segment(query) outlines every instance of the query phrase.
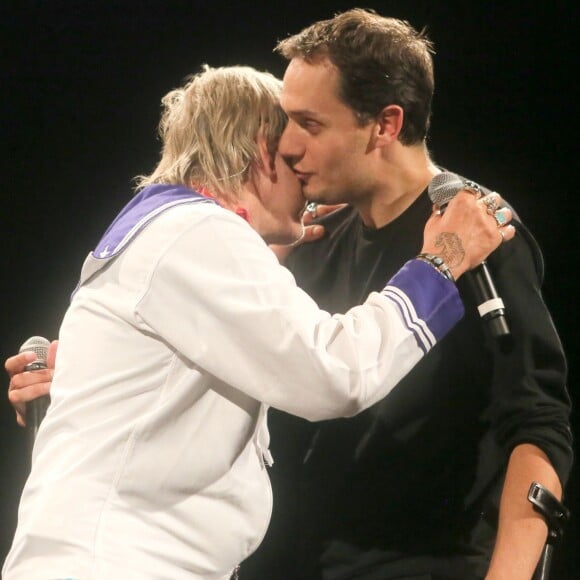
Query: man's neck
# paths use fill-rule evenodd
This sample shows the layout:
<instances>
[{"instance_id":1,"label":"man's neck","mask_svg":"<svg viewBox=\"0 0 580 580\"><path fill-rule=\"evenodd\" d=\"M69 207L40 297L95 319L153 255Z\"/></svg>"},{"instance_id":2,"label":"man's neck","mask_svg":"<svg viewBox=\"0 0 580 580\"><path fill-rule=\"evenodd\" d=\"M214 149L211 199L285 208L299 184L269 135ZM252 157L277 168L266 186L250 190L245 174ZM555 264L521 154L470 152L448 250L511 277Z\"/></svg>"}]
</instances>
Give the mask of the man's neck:
<instances>
[{"instance_id":1,"label":"man's neck","mask_svg":"<svg viewBox=\"0 0 580 580\"><path fill-rule=\"evenodd\" d=\"M431 162L426 148L422 147L401 147L394 157L384 161L384 168L380 173L382 177L378 181L375 192L355 204L363 222L367 227L378 229L390 223L406 211L422 193L428 185L434 175L441 171Z\"/></svg>"}]
</instances>

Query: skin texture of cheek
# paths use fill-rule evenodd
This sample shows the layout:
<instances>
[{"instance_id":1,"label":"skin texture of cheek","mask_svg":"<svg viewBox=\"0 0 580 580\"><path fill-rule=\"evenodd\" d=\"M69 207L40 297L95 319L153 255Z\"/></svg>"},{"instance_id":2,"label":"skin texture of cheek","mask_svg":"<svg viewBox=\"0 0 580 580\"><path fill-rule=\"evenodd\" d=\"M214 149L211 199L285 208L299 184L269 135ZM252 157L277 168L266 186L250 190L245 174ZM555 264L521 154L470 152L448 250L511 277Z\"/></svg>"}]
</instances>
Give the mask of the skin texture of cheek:
<instances>
[{"instance_id":1,"label":"skin texture of cheek","mask_svg":"<svg viewBox=\"0 0 580 580\"><path fill-rule=\"evenodd\" d=\"M318 201L329 203L338 203L349 201L354 192L367 188L366 184L370 179L367 160L369 154L368 145L369 136L366 129L350 126L348 131L342 131L330 129L316 141L311 143L306 149L304 159L306 167L310 166L312 172L303 190L309 199L316 197Z\"/></svg>"}]
</instances>

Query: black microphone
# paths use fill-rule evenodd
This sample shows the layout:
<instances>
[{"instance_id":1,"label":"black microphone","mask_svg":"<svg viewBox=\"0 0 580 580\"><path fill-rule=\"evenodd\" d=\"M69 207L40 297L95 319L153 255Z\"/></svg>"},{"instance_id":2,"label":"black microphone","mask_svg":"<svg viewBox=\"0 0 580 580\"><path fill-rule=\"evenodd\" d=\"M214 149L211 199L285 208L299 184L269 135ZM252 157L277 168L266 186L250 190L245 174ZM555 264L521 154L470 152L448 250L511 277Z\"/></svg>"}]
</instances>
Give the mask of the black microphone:
<instances>
[{"instance_id":1,"label":"black microphone","mask_svg":"<svg viewBox=\"0 0 580 580\"><path fill-rule=\"evenodd\" d=\"M484 260L480 265L465 274L471 286L473 294L476 300L478 311L488 331L493 338L501 338L510 335L510 330L505 315L505 307L503 301L498 294L486 263ZM467 181L452 172L443 172L434 176L428 187L428 193L431 201L439 206L442 212L456 194L467 185L479 187L472 182Z\"/></svg>"},{"instance_id":2,"label":"black microphone","mask_svg":"<svg viewBox=\"0 0 580 580\"><path fill-rule=\"evenodd\" d=\"M44 395L26 404L26 426L30 434L31 444L34 442L40 425L45 415L50 403L50 395ZM24 371L33 371L47 368L47 359L50 342L45 338L38 336L33 336L23 343L18 353L29 351L34 352L38 359L26 365Z\"/></svg>"}]
</instances>

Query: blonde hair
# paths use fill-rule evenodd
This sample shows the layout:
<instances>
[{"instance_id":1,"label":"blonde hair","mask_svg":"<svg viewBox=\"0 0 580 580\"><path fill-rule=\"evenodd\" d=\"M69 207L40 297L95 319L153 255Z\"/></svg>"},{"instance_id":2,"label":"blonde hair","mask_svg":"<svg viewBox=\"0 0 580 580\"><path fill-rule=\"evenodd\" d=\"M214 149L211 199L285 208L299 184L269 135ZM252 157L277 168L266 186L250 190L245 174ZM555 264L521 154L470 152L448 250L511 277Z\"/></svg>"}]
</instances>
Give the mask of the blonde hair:
<instances>
[{"instance_id":1,"label":"blonde hair","mask_svg":"<svg viewBox=\"0 0 580 580\"><path fill-rule=\"evenodd\" d=\"M235 196L248 176L252 162L259 158L257 139L259 135L264 135L270 154L274 154L286 123L286 117L279 104L281 81L269 73L258 71L250 67L238 66L214 68L204 65L201 72L190 77L183 87L171 91L162 99L163 111L159 127L159 133L163 144L161 159L152 174L135 178L138 189L157 183L183 185L187 187L202 187L213 193L228 197Z\"/></svg>"}]
</instances>

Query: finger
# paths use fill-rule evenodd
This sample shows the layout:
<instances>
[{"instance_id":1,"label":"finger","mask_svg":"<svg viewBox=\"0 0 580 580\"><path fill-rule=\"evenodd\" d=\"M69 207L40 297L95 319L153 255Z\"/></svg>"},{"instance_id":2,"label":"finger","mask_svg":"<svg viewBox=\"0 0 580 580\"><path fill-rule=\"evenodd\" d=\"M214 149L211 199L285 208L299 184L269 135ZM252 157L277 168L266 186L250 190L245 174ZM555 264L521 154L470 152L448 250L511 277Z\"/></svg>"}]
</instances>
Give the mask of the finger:
<instances>
[{"instance_id":1,"label":"finger","mask_svg":"<svg viewBox=\"0 0 580 580\"><path fill-rule=\"evenodd\" d=\"M487 212L492 215L500 208L502 204L502 200L500 195L496 191L482 197L479 202L485 206Z\"/></svg>"},{"instance_id":2,"label":"finger","mask_svg":"<svg viewBox=\"0 0 580 580\"><path fill-rule=\"evenodd\" d=\"M323 226L319 225L306 226L304 231L304 235L300 241L295 247L304 243L312 242L317 240L323 237L325 230Z\"/></svg>"},{"instance_id":3,"label":"finger","mask_svg":"<svg viewBox=\"0 0 580 580\"><path fill-rule=\"evenodd\" d=\"M310 242L315 241L319 239L323 236L325 231L324 227L318 224L307 226L303 224L302 235L298 239L291 243L285 246L281 246L284 248L289 248L290 251L306 242ZM275 250L276 255L280 255L279 251Z\"/></svg>"},{"instance_id":4,"label":"finger","mask_svg":"<svg viewBox=\"0 0 580 580\"><path fill-rule=\"evenodd\" d=\"M12 403L13 407L15 411L17 424L21 427L26 427L26 407L25 403L17 404Z\"/></svg>"},{"instance_id":5,"label":"finger","mask_svg":"<svg viewBox=\"0 0 580 580\"><path fill-rule=\"evenodd\" d=\"M498 227L499 228L508 224L511 220L513 216L512 211L508 208L502 208L497 210L496 210L493 216L495 220Z\"/></svg>"},{"instance_id":6,"label":"finger","mask_svg":"<svg viewBox=\"0 0 580 580\"><path fill-rule=\"evenodd\" d=\"M470 207L476 203L481 203L482 198L477 198L470 190L460 189L454 197L450 199L445 208L445 212L443 212L443 215L448 214L451 208L460 207L465 211L465 208ZM436 203L435 207L439 207Z\"/></svg>"},{"instance_id":7,"label":"finger","mask_svg":"<svg viewBox=\"0 0 580 580\"><path fill-rule=\"evenodd\" d=\"M303 230L303 235L294 243L286 245L282 245L272 244L269 246L276 256L281 264L283 264L287 258L295 248L305 243L313 242L323 237L325 230L323 226L319 225L311 225L309 226L305 226Z\"/></svg>"},{"instance_id":8,"label":"finger","mask_svg":"<svg viewBox=\"0 0 580 580\"><path fill-rule=\"evenodd\" d=\"M30 351L26 351L8 358L5 362L5 368L9 376L11 377L16 374L23 372L26 365L36 360L37 356L34 352Z\"/></svg>"},{"instance_id":9,"label":"finger","mask_svg":"<svg viewBox=\"0 0 580 580\"><path fill-rule=\"evenodd\" d=\"M40 370L25 372L20 372L13 375L10 382L9 391L16 390L20 390L41 383L49 383L52 381L53 373L53 369L38 369Z\"/></svg>"},{"instance_id":10,"label":"finger","mask_svg":"<svg viewBox=\"0 0 580 580\"><path fill-rule=\"evenodd\" d=\"M302 222L305 226L311 224L313 220L317 219L318 215L318 211L319 205L314 202L310 202L305 205L304 211L302 215Z\"/></svg>"},{"instance_id":11,"label":"finger","mask_svg":"<svg viewBox=\"0 0 580 580\"><path fill-rule=\"evenodd\" d=\"M318 205L317 210L317 216L320 217L327 215L345 207L349 204L326 204Z\"/></svg>"},{"instance_id":12,"label":"finger","mask_svg":"<svg viewBox=\"0 0 580 580\"><path fill-rule=\"evenodd\" d=\"M462 190L471 194L475 196L476 200L482 197L483 193L479 185L475 182L469 180L465 180L463 184Z\"/></svg>"},{"instance_id":13,"label":"finger","mask_svg":"<svg viewBox=\"0 0 580 580\"><path fill-rule=\"evenodd\" d=\"M304 225L311 225L314 220L327 215L344 207L349 204L321 204L309 203L306 208L303 214L303 221Z\"/></svg>"},{"instance_id":14,"label":"finger","mask_svg":"<svg viewBox=\"0 0 580 580\"><path fill-rule=\"evenodd\" d=\"M50 393L51 380L37 383L18 389L10 389L8 393L8 398L11 404L15 406L29 402Z\"/></svg>"},{"instance_id":15,"label":"finger","mask_svg":"<svg viewBox=\"0 0 580 580\"><path fill-rule=\"evenodd\" d=\"M51 382L44 382L22 389L9 389L8 398L15 411L17 424L22 427L26 427L26 404L42 396L49 394Z\"/></svg>"},{"instance_id":16,"label":"finger","mask_svg":"<svg viewBox=\"0 0 580 580\"><path fill-rule=\"evenodd\" d=\"M499 228L499 230L502 236L502 242L510 241L514 238L516 234L516 230L514 226L510 224Z\"/></svg>"}]
</instances>

